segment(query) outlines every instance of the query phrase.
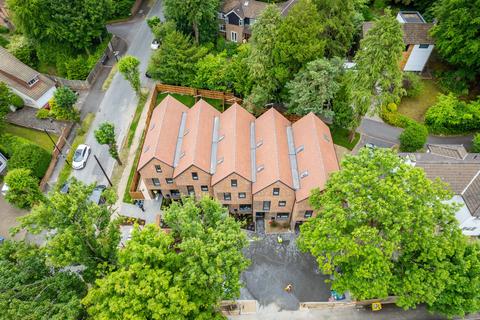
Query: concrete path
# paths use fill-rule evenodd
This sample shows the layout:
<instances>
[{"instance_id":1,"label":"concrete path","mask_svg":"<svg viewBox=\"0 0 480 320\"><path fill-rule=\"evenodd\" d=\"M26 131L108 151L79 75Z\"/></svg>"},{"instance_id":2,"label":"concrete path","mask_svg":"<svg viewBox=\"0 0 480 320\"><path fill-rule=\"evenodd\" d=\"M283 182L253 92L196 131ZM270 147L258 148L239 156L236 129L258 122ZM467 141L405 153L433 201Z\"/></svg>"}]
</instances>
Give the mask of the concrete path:
<instances>
[{"instance_id":1,"label":"concrete path","mask_svg":"<svg viewBox=\"0 0 480 320\"><path fill-rule=\"evenodd\" d=\"M122 203L119 210L118 209L118 214L125 216L142 219L146 221L146 224L155 223L158 215L161 215L161 201L155 200L144 200L144 212L137 206L132 204L126 203Z\"/></svg>"}]
</instances>

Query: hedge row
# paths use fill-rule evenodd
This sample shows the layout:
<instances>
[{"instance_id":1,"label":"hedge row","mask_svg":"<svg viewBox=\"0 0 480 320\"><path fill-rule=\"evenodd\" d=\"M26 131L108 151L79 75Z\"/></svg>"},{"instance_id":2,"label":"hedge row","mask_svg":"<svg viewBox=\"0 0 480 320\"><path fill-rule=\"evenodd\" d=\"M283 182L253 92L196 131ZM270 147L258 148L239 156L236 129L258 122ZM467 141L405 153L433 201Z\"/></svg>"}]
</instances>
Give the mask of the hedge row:
<instances>
[{"instance_id":1,"label":"hedge row","mask_svg":"<svg viewBox=\"0 0 480 320\"><path fill-rule=\"evenodd\" d=\"M39 179L43 178L51 160L51 154L47 151L39 146L32 143L26 139L5 133L0 136L0 152L9 158L8 165L8 170L22 168L31 170L32 174Z\"/></svg>"}]
</instances>

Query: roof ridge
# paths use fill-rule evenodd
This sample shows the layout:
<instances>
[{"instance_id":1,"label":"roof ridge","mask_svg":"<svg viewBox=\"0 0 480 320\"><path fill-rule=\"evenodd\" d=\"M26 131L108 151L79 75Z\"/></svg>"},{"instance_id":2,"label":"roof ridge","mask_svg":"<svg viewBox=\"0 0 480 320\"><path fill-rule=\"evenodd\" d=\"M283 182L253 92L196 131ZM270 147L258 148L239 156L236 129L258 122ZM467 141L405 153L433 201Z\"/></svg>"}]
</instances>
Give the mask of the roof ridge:
<instances>
[{"instance_id":1,"label":"roof ridge","mask_svg":"<svg viewBox=\"0 0 480 320\"><path fill-rule=\"evenodd\" d=\"M198 142L198 133L200 125L200 113L202 112L202 108L201 108L203 104L199 103L204 100L202 99L201 99L195 104L198 104L198 110L196 115L197 117L194 122L196 126L194 134L193 148L192 163L194 165L198 167L198 164L197 166L196 161Z\"/></svg>"}]
</instances>

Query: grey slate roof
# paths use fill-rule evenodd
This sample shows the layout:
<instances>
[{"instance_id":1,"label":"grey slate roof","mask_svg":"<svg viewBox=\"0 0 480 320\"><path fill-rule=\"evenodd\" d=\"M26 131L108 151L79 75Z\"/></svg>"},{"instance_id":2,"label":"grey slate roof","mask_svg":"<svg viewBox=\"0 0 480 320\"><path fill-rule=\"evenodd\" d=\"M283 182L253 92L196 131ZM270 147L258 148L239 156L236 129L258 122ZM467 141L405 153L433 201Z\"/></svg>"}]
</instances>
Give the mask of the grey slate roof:
<instances>
[{"instance_id":1,"label":"grey slate roof","mask_svg":"<svg viewBox=\"0 0 480 320\"><path fill-rule=\"evenodd\" d=\"M434 44L434 40L429 34L430 29L433 27L433 23L402 23L403 37L404 42L406 45L413 44ZM362 26L363 38L367 33L373 26L374 22L370 21L368 22L364 22Z\"/></svg>"}]
</instances>

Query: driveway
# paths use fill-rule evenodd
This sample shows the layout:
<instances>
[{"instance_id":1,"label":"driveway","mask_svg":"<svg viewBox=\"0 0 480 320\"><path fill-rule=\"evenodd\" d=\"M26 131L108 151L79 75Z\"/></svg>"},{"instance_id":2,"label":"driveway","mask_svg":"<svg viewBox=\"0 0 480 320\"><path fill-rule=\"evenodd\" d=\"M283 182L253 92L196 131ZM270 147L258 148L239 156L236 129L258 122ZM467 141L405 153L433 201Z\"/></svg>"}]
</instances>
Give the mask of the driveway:
<instances>
[{"instance_id":1,"label":"driveway","mask_svg":"<svg viewBox=\"0 0 480 320\"><path fill-rule=\"evenodd\" d=\"M97 143L94 137L94 130L102 123L106 121L113 123L115 127L117 141L119 146L123 144L131 121L134 115L138 100L129 83L118 72L114 77L100 104L99 108L91 128L87 135L86 143L92 147L92 156L83 170L75 171L73 174L76 178L86 183L90 183L107 184L106 178L104 177L100 168L94 159L93 155L97 156L106 173L110 176L114 168L115 162L108 153L108 147ZM151 52L150 46L153 36L144 19L135 19L134 21L119 25L109 27L109 30L115 33L115 29L129 29L128 36L129 47L126 54L135 56L141 61L140 70L142 86L147 87L151 86L152 82L144 76L148 63ZM149 12L148 17L155 16L159 16L163 19L163 12L162 1L157 1Z\"/></svg>"},{"instance_id":2,"label":"driveway","mask_svg":"<svg viewBox=\"0 0 480 320\"><path fill-rule=\"evenodd\" d=\"M251 265L242 275L242 280L246 286L241 291L240 299L249 300L255 299L262 307L272 306L276 309L285 310L297 310L300 302L308 302L327 301L330 296L330 287L323 281L328 278L319 272L315 259L310 255L299 252L295 243L295 235L291 233L282 234L283 241L280 245L277 240L277 235L268 235L258 236L253 233L249 233L251 239L250 245L244 252L245 256L251 260ZM293 291L289 294L283 289L289 284L293 284Z\"/></svg>"},{"instance_id":3,"label":"driveway","mask_svg":"<svg viewBox=\"0 0 480 320\"><path fill-rule=\"evenodd\" d=\"M5 201L5 197L0 195L0 217L1 221L0 226L0 236L6 239L11 239L9 232L9 229L18 225L16 219L27 214L28 211L15 208ZM24 237L24 233L19 233L13 238L19 240Z\"/></svg>"}]
</instances>

